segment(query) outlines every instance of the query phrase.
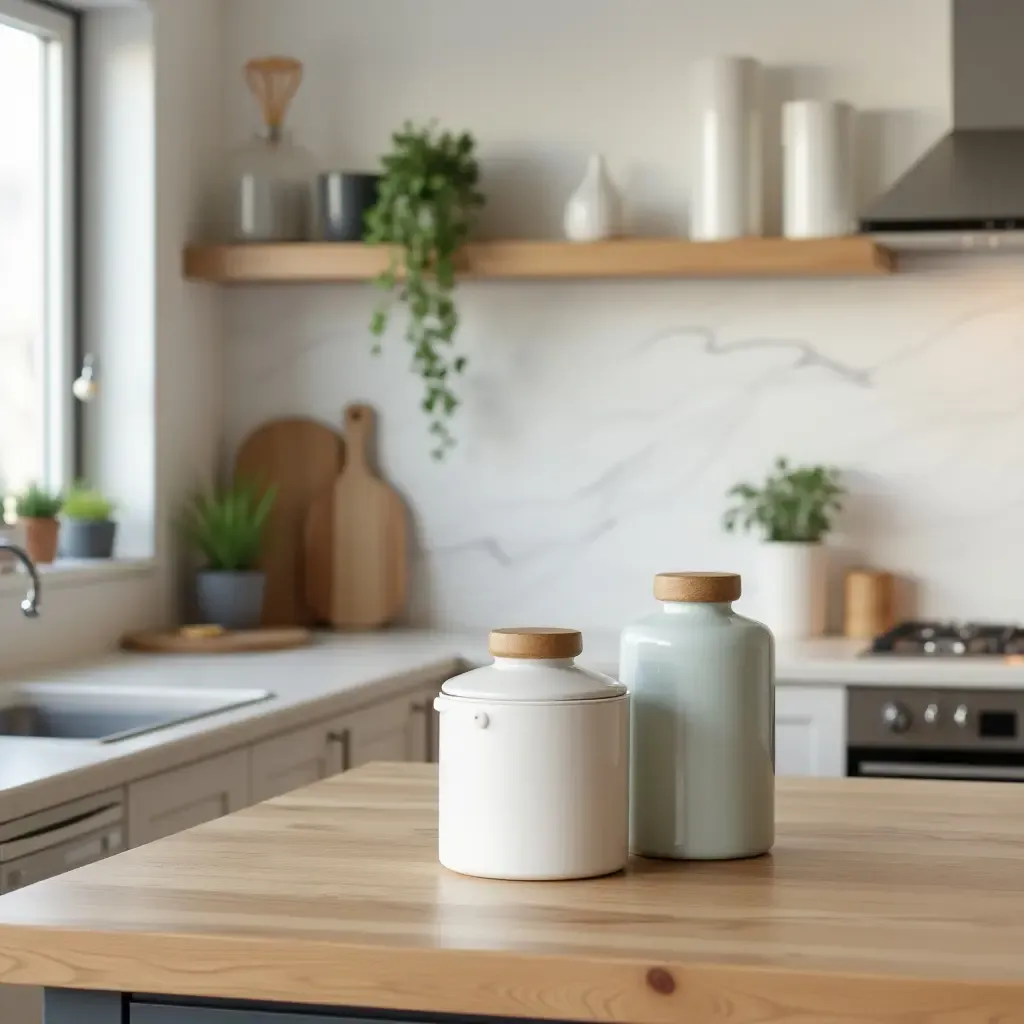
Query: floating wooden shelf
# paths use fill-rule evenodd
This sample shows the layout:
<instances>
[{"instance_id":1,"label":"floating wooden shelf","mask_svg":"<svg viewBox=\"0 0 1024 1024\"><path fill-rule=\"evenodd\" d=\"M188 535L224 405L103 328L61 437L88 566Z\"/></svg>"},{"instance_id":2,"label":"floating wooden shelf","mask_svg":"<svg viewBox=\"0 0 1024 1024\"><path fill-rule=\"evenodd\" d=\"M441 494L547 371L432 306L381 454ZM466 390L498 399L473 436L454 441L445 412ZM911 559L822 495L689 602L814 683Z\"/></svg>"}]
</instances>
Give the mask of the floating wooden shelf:
<instances>
[{"instance_id":1,"label":"floating wooden shelf","mask_svg":"<svg viewBox=\"0 0 1024 1024\"><path fill-rule=\"evenodd\" d=\"M486 279L571 279L785 277L795 278L887 275L895 270L895 255L865 236L835 238L800 240L773 238L753 238L721 242L692 242L680 239L632 238L582 244L557 241L496 241L470 244L459 254L460 277ZM224 284L341 282L370 280L388 265L388 249L359 243L289 243L285 244L195 245L185 250L184 269L187 278Z\"/></svg>"}]
</instances>

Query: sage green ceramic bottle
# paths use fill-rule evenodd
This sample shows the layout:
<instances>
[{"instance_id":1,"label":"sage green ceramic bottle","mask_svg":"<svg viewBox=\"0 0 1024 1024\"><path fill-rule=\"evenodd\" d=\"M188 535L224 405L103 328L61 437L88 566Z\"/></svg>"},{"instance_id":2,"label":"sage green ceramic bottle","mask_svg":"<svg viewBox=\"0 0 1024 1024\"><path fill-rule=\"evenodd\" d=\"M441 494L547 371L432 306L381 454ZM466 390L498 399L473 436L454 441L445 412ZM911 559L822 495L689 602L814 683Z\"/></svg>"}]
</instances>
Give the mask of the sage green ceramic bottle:
<instances>
[{"instance_id":1,"label":"sage green ceramic bottle","mask_svg":"<svg viewBox=\"0 0 1024 1024\"><path fill-rule=\"evenodd\" d=\"M630 851L643 856L682 859L730 859L756 856L767 852L774 843L774 641L768 628L735 612L730 604L740 596L741 582L739 575L712 573L666 573L655 578L655 597L662 603L659 611L625 628L621 641L620 677L631 693Z\"/></svg>"}]
</instances>

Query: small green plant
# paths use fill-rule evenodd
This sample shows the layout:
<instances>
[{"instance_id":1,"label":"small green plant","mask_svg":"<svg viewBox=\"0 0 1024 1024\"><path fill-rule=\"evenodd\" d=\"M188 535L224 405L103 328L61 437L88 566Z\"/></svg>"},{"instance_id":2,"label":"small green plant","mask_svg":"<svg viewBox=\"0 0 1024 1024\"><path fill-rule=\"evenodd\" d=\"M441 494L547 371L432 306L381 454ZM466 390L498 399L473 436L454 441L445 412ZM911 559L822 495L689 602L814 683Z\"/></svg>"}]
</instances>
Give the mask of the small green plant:
<instances>
[{"instance_id":1,"label":"small green plant","mask_svg":"<svg viewBox=\"0 0 1024 1024\"><path fill-rule=\"evenodd\" d=\"M734 486L726 495L736 500L736 504L725 513L723 523L729 533L741 528L745 531L760 530L768 542L819 542L832 529L832 516L842 510L845 490L839 482L839 471L835 468L819 466L791 469L787 460L781 457L775 461L774 470L759 488L746 482Z\"/></svg>"},{"instance_id":2,"label":"small green plant","mask_svg":"<svg viewBox=\"0 0 1024 1024\"><path fill-rule=\"evenodd\" d=\"M66 519L87 522L109 522L113 517L115 504L96 489L83 482L78 482L68 492L63 502L62 513Z\"/></svg>"},{"instance_id":3,"label":"small green plant","mask_svg":"<svg viewBox=\"0 0 1024 1024\"><path fill-rule=\"evenodd\" d=\"M276 497L276 488L272 487L260 494L255 488L247 485L239 485L206 495L194 495L186 509L184 523L186 535L207 561L207 568L212 571L252 571L257 565L264 528Z\"/></svg>"},{"instance_id":4,"label":"small green plant","mask_svg":"<svg viewBox=\"0 0 1024 1024\"><path fill-rule=\"evenodd\" d=\"M434 458L442 459L455 442L448 423L460 403L451 382L466 369L467 359L452 350L460 318L454 300L456 254L468 238L476 216L486 199L478 189L480 170L474 155L475 141L472 135L437 131L435 124L419 128L408 122L392 136L393 150L382 158L383 173L376 206L367 213L365 242L394 246L389 267L375 282L388 296L375 312L371 324L375 353L380 353L380 339L386 332L395 301L404 303L409 313L405 336L413 349L413 370L422 377L424 385L423 410L430 419Z\"/></svg>"},{"instance_id":5,"label":"small green plant","mask_svg":"<svg viewBox=\"0 0 1024 1024\"><path fill-rule=\"evenodd\" d=\"M58 493L52 493L32 483L16 500L15 509L17 517L28 519L34 518L43 519L55 518L61 510L63 503L63 497Z\"/></svg>"}]
</instances>

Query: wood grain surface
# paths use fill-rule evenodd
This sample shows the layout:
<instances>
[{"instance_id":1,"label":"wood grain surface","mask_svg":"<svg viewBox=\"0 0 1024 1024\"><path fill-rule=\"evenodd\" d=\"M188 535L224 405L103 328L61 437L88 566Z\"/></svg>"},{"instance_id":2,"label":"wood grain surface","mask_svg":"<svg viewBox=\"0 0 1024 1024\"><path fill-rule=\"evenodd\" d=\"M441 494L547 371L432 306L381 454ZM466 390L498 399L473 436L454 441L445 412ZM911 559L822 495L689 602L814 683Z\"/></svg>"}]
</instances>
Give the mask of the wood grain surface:
<instances>
[{"instance_id":1,"label":"wood grain surface","mask_svg":"<svg viewBox=\"0 0 1024 1024\"><path fill-rule=\"evenodd\" d=\"M264 424L247 437L237 453L235 471L236 482L249 482L258 486L276 485L277 495L263 538L261 565L267 575L262 621L263 626L311 625L316 619L306 603L304 542L308 510L314 499L332 485L344 465L344 443L337 431L313 419L299 417L274 420Z\"/></svg>"},{"instance_id":2,"label":"wood grain surface","mask_svg":"<svg viewBox=\"0 0 1024 1024\"><path fill-rule=\"evenodd\" d=\"M588 243L524 240L486 241L467 245L456 255L459 278L494 279L573 279L786 277L797 278L872 276L891 273L897 268L895 255L866 236L852 236L820 239L746 238L725 241L695 242L679 238L626 238ZM184 273L189 279L231 284L271 282L325 282L371 280L389 266L388 248L361 243L310 243L203 245L189 247L184 254Z\"/></svg>"},{"instance_id":3,"label":"wood grain surface","mask_svg":"<svg viewBox=\"0 0 1024 1024\"><path fill-rule=\"evenodd\" d=\"M408 568L407 513L400 495L377 476L371 465L375 418L373 409L365 405L352 405L345 410L346 464L334 487L332 514L330 624L341 629L377 628L394 622L404 609L408 590Z\"/></svg>"},{"instance_id":4,"label":"wood grain surface","mask_svg":"<svg viewBox=\"0 0 1024 1024\"><path fill-rule=\"evenodd\" d=\"M873 780L780 779L777 846L772 856L734 863L681 863L634 860L625 874L581 882L520 883L480 880L451 874L436 863L436 776L431 766L372 765L0 898L0 982L392 1009L645 1024L868 1024L1005 1024L1024 1020L1024 789L1014 785Z\"/></svg>"},{"instance_id":5,"label":"wood grain surface","mask_svg":"<svg viewBox=\"0 0 1024 1024\"><path fill-rule=\"evenodd\" d=\"M270 651L291 649L307 645L313 640L310 630L299 627L252 630L232 630L216 636L192 636L176 631L147 631L126 635L121 642L125 650L153 653L194 654L240 653L250 651Z\"/></svg>"}]
</instances>

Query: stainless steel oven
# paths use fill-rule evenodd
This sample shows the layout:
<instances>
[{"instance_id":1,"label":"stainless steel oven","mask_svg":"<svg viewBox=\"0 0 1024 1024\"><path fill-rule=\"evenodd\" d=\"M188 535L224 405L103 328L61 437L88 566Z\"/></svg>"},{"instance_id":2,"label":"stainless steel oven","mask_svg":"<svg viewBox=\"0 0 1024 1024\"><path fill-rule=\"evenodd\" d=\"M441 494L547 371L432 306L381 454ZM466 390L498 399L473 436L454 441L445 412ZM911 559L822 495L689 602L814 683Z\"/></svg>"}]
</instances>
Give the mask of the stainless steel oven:
<instances>
[{"instance_id":1,"label":"stainless steel oven","mask_svg":"<svg viewBox=\"0 0 1024 1024\"><path fill-rule=\"evenodd\" d=\"M850 687L847 692L847 774L852 776L1016 782L1024 782L1024 692L1013 690L989 690L934 688Z\"/></svg>"}]
</instances>

